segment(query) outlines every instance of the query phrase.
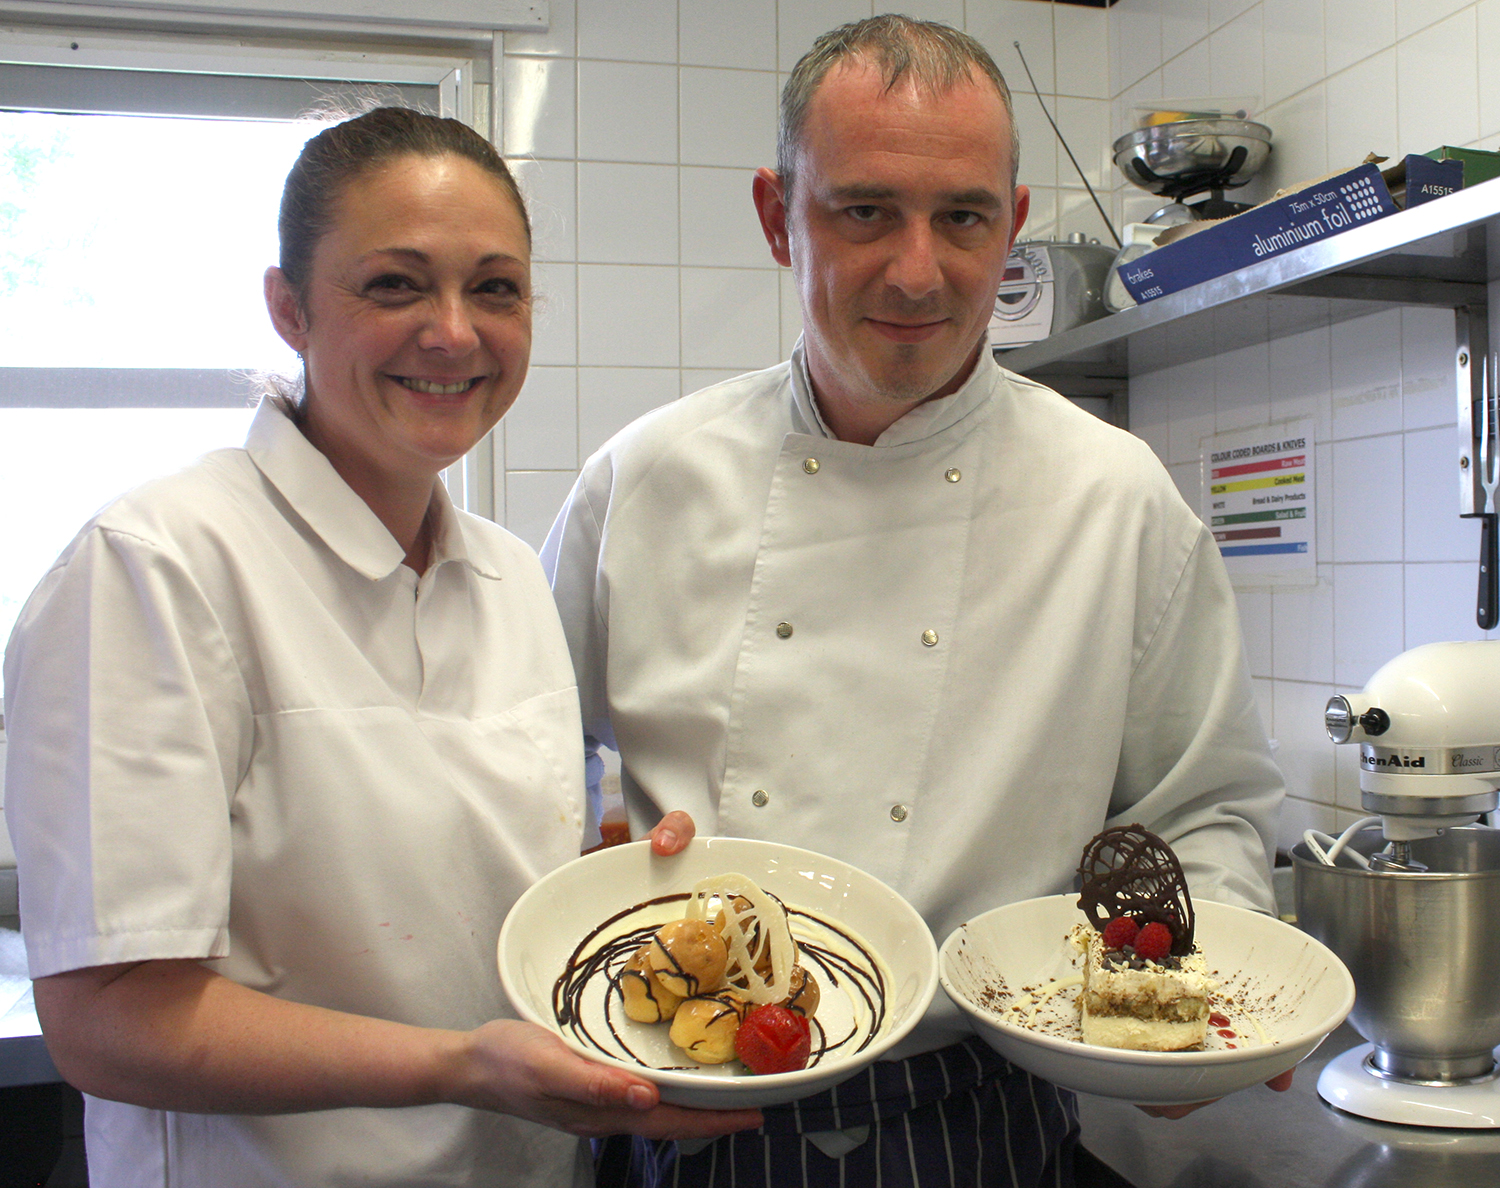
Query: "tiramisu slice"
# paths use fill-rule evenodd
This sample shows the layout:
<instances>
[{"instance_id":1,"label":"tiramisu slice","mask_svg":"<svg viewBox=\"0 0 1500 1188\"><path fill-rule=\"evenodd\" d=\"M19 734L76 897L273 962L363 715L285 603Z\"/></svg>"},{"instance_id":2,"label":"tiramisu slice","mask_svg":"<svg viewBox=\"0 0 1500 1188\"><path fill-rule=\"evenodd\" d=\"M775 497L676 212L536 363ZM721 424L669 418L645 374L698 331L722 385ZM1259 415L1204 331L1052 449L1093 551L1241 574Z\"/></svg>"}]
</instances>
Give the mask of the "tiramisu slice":
<instances>
[{"instance_id":1,"label":"tiramisu slice","mask_svg":"<svg viewBox=\"0 0 1500 1188\"><path fill-rule=\"evenodd\" d=\"M1084 954L1083 987L1080 997L1083 1042L1101 1046L1153 1051L1174 1051L1202 1046L1206 1035L1213 984L1194 945L1192 906L1180 865L1165 842L1136 825L1106 830L1091 841L1080 864L1080 906L1094 926L1078 925L1069 939Z\"/></svg>"}]
</instances>

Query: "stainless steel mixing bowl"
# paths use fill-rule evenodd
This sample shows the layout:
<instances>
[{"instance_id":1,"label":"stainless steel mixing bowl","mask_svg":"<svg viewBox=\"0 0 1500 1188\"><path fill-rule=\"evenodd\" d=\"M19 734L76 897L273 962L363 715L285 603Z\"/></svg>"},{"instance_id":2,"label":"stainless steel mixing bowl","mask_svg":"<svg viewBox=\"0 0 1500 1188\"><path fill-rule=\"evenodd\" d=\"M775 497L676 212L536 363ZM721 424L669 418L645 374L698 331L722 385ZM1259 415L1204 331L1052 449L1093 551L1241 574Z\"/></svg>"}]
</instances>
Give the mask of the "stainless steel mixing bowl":
<instances>
[{"instance_id":1,"label":"stainless steel mixing bowl","mask_svg":"<svg viewBox=\"0 0 1500 1188\"><path fill-rule=\"evenodd\" d=\"M1302 843L1292 849L1298 926L1333 950L1350 970L1357 992L1349 1022L1375 1046L1370 1062L1375 1072L1401 1081L1450 1084L1491 1077L1495 1071L1493 1051L1500 1042L1500 830L1471 825L1412 843L1412 858L1428 866L1427 873L1381 872L1321 864ZM1368 856L1386 844L1378 827L1356 834L1351 847Z\"/></svg>"},{"instance_id":2,"label":"stainless steel mixing bowl","mask_svg":"<svg viewBox=\"0 0 1500 1188\"><path fill-rule=\"evenodd\" d=\"M1263 124L1241 119L1197 119L1170 122L1133 131L1113 142L1113 161L1129 181L1153 193L1187 195L1211 188L1220 190L1236 188L1247 183L1264 164L1271 149L1271 129Z\"/></svg>"}]
</instances>

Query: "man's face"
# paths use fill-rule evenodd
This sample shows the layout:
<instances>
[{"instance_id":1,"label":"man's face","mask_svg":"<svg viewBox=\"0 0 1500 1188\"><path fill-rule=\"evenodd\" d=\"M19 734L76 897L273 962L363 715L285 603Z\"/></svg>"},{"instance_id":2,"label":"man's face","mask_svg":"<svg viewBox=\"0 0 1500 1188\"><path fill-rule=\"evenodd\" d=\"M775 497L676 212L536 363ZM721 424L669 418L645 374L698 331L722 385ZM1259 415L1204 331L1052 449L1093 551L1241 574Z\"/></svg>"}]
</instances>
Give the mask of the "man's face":
<instances>
[{"instance_id":1,"label":"man's face","mask_svg":"<svg viewBox=\"0 0 1500 1188\"><path fill-rule=\"evenodd\" d=\"M973 366L1014 238L1024 219L1030 197L1024 187L1011 187L1010 127L1003 104L991 81L980 75L936 96L903 81L888 93L878 70L856 60L830 70L811 99L790 196L772 171L757 174L756 202L776 259L792 268L802 304L807 361L824 414L846 407L899 414L924 400L958 390Z\"/></svg>"}]
</instances>

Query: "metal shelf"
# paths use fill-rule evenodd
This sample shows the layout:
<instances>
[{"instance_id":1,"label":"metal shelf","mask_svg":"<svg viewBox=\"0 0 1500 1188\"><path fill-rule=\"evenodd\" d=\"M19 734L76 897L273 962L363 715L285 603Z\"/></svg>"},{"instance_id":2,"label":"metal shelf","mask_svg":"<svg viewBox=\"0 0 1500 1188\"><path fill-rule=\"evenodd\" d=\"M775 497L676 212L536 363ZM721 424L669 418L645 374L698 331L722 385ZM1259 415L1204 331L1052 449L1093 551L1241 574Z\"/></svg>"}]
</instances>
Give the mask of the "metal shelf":
<instances>
[{"instance_id":1,"label":"metal shelf","mask_svg":"<svg viewBox=\"0 0 1500 1188\"><path fill-rule=\"evenodd\" d=\"M1500 250L1489 252L1490 234L1500 235L1500 178L1297 249L1171 295L1096 320L1028 346L995 352L1003 366L1077 397L1112 397L1116 406L1110 419L1125 425L1131 340L1168 327L1175 343L1200 341L1203 355L1267 337L1297 324L1296 299L1324 299L1334 320L1357 315L1377 304L1433 305L1469 311L1467 317L1486 314L1488 285L1500 272ZM1258 298L1269 312L1263 317L1255 311Z\"/></svg>"}]
</instances>

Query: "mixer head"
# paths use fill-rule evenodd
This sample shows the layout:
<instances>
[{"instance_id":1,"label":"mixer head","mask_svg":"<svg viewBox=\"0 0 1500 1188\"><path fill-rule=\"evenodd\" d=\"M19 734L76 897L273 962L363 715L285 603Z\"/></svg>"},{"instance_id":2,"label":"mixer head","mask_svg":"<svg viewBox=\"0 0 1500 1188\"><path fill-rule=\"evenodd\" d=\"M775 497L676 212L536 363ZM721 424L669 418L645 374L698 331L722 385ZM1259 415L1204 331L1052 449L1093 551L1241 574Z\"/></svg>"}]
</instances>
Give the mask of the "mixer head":
<instances>
[{"instance_id":1,"label":"mixer head","mask_svg":"<svg viewBox=\"0 0 1500 1188\"><path fill-rule=\"evenodd\" d=\"M1401 654L1377 671L1360 694L1330 698L1325 713L1325 727L1335 743L1359 743L1361 802L1366 811L1380 815L1385 836L1397 845L1397 863L1406 843L1458 825L1469 824L1496 808L1500 783L1500 702L1494 692L1500 679L1500 640L1427 644Z\"/></svg>"}]
</instances>

